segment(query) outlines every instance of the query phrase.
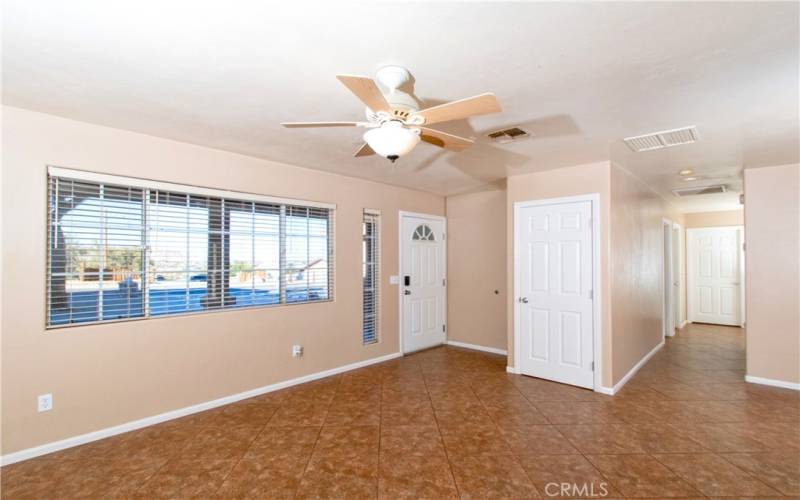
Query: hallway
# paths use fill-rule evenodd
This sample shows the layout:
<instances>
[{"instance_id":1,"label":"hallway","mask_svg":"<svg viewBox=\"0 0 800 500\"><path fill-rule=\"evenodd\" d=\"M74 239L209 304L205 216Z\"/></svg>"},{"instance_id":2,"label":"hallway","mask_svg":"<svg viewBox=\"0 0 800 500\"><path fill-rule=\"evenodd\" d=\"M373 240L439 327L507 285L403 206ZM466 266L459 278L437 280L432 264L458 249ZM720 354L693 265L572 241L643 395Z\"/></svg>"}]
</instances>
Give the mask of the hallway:
<instances>
[{"instance_id":1,"label":"hallway","mask_svg":"<svg viewBox=\"0 0 800 500\"><path fill-rule=\"evenodd\" d=\"M440 347L391 361L9 466L2 468L2 498L142 497L375 498L480 498L556 496L654 497L755 496L800 495L800 399L797 392L744 383L744 333L738 328L695 324L668 339L664 348L614 397L528 377L506 374L504 357L447 347Z\"/></svg>"}]
</instances>

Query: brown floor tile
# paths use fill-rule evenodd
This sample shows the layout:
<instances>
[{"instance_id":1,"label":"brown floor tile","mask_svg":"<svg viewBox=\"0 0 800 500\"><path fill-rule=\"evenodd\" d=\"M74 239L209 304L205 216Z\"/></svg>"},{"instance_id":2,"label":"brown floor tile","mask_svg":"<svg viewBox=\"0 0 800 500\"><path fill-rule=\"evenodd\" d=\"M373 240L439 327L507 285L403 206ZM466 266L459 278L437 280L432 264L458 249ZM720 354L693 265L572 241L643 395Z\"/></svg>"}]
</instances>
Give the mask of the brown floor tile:
<instances>
[{"instance_id":1,"label":"brown floor tile","mask_svg":"<svg viewBox=\"0 0 800 500\"><path fill-rule=\"evenodd\" d=\"M278 408L268 422L267 426L319 426L323 425L328 409L330 403L308 402L294 402L290 402Z\"/></svg>"},{"instance_id":2,"label":"brown floor tile","mask_svg":"<svg viewBox=\"0 0 800 500\"><path fill-rule=\"evenodd\" d=\"M595 467L581 455L531 455L519 457L519 461L542 496L570 498L583 497L611 497L620 496L607 479L603 477Z\"/></svg>"},{"instance_id":3,"label":"brown floor tile","mask_svg":"<svg viewBox=\"0 0 800 500\"><path fill-rule=\"evenodd\" d=\"M441 425L457 425L463 423L487 425L492 425L493 421L488 411L482 407L472 407L470 408L444 409L438 409L434 411L437 422Z\"/></svg>"},{"instance_id":4,"label":"brown floor tile","mask_svg":"<svg viewBox=\"0 0 800 500\"><path fill-rule=\"evenodd\" d=\"M658 454L653 456L705 495L710 496L750 496L773 495L779 493L719 456L714 454Z\"/></svg>"},{"instance_id":5,"label":"brown floor tile","mask_svg":"<svg viewBox=\"0 0 800 500\"><path fill-rule=\"evenodd\" d=\"M604 403L590 402L563 402L553 401L551 402L544 401L534 403L534 405L547 419L551 424L604 424L623 423L620 419L615 416L611 408Z\"/></svg>"},{"instance_id":6,"label":"brown floor tile","mask_svg":"<svg viewBox=\"0 0 800 500\"><path fill-rule=\"evenodd\" d=\"M245 458L252 459L265 459L273 457L282 457L308 460L312 453L320 432L320 427L265 427L246 451Z\"/></svg>"},{"instance_id":7,"label":"brown floor tile","mask_svg":"<svg viewBox=\"0 0 800 500\"><path fill-rule=\"evenodd\" d=\"M438 427L434 426L401 426L397 427L381 427L380 448L381 455L414 456L445 457L445 451Z\"/></svg>"},{"instance_id":8,"label":"brown floor tile","mask_svg":"<svg viewBox=\"0 0 800 500\"><path fill-rule=\"evenodd\" d=\"M193 439L186 446L180 453L181 458L188 458L212 460L233 459L241 458L256 438L260 431L260 427L245 425L229 425L224 427L210 427L203 430Z\"/></svg>"},{"instance_id":9,"label":"brown floor tile","mask_svg":"<svg viewBox=\"0 0 800 500\"><path fill-rule=\"evenodd\" d=\"M451 465L455 480L462 499L517 498L534 498L539 496L534 486L517 460L512 456L500 455L486 457L472 456L456 458L451 458Z\"/></svg>"},{"instance_id":10,"label":"brown floor tile","mask_svg":"<svg viewBox=\"0 0 800 500\"><path fill-rule=\"evenodd\" d=\"M299 459L275 456L268 459L244 458L238 462L217 491L216 496L222 498L268 498L273 499L294 497L307 463L307 459Z\"/></svg>"},{"instance_id":11,"label":"brown floor tile","mask_svg":"<svg viewBox=\"0 0 800 500\"><path fill-rule=\"evenodd\" d=\"M592 463L612 484L624 497L676 497L699 496L698 492L687 483L662 464L650 456L633 454L629 455L588 455L587 457Z\"/></svg>"},{"instance_id":12,"label":"brown floor tile","mask_svg":"<svg viewBox=\"0 0 800 500\"><path fill-rule=\"evenodd\" d=\"M631 425L625 424L614 424L610 425L585 425L557 426L558 430L568 439L570 443L583 453L588 454L615 454L644 453L645 449L639 436Z\"/></svg>"},{"instance_id":13,"label":"brown floor tile","mask_svg":"<svg viewBox=\"0 0 800 500\"><path fill-rule=\"evenodd\" d=\"M489 425L456 423L449 425L440 425L440 431L448 456L488 455L511 454L511 450L494 424Z\"/></svg>"},{"instance_id":14,"label":"brown floor tile","mask_svg":"<svg viewBox=\"0 0 800 500\"><path fill-rule=\"evenodd\" d=\"M631 424L630 428L637 437L637 443L648 453L692 453L709 451L698 443L688 438L680 436L672 429L660 423Z\"/></svg>"},{"instance_id":15,"label":"brown floor tile","mask_svg":"<svg viewBox=\"0 0 800 500\"><path fill-rule=\"evenodd\" d=\"M335 401L329 408L326 416L324 425L329 426L362 425L380 425L380 401L376 398L375 402L369 401L347 402L343 403Z\"/></svg>"},{"instance_id":16,"label":"brown floor tile","mask_svg":"<svg viewBox=\"0 0 800 500\"><path fill-rule=\"evenodd\" d=\"M498 427L513 426L538 425L549 423L545 416L532 406L526 404L526 406L511 409L503 407L487 407L486 410L490 417Z\"/></svg>"},{"instance_id":17,"label":"brown floor tile","mask_svg":"<svg viewBox=\"0 0 800 500\"><path fill-rule=\"evenodd\" d=\"M383 449L379 467L379 486L378 490L379 498L390 500L403 498L412 499L457 499L458 495L449 463L443 455L415 456L405 455L383 455Z\"/></svg>"},{"instance_id":18,"label":"brown floor tile","mask_svg":"<svg viewBox=\"0 0 800 500\"><path fill-rule=\"evenodd\" d=\"M214 494L237 462L235 459L212 459L180 458L168 463L138 489L136 493L136 498L189 498L208 497Z\"/></svg>"},{"instance_id":19,"label":"brown floor tile","mask_svg":"<svg viewBox=\"0 0 800 500\"><path fill-rule=\"evenodd\" d=\"M373 454L377 455L380 435L378 426L349 426L347 427L323 427L320 434L313 452L314 456L324 456L347 457L358 456L368 454Z\"/></svg>"},{"instance_id":20,"label":"brown floor tile","mask_svg":"<svg viewBox=\"0 0 800 500\"><path fill-rule=\"evenodd\" d=\"M499 428L502 436L515 455L530 454L572 454L577 452L576 448L569 442L555 426L549 425L507 425Z\"/></svg>"},{"instance_id":21,"label":"brown floor tile","mask_svg":"<svg viewBox=\"0 0 800 500\"><path fill-rule=\"evenodd\" d=\"M793 452L775 452L771 453L739 454L725 454L720 456L749 473L768 485L786 495L800 496L800 454Z\"/></svg>"},{"instance_id":22,"label":"brown floor tile","mask_svg":"<svg viewBox=\"0 0 800 500\"><path fill-rule=\"evenodd\" d=\"M269 404L256 400L248 399L223 407L214 420L212 425L224 426L229 424L234 425L239 425L241 424L263 426L267 423L278 408L278 404Z\"/></svg>"},{"instance_id":23,"label":"brown floor tile","mask_svg":"<svg viewBox=\"0 0 800 500\"><path fill-rule=\"evenodd\" d=\"M437 423L432 406L428 400L426 402L415 405L391 405L383 404L381 411L381 426L431 425L436 425Z\"/></svg>"},{"instance_id":24,"label":"brown floor tile","mask_svg":"<svg viewBox=\"0 0 800 500\"><path fill-rule=\"evenodd\" d=\"M296 498L321 499L354 499L377 498L378 490L378 455L370 453L365 455L344 457L314 456L309 462L300 483Z\"/></svg>"},{"instance_id":25,"label":"brown floor tile","mask_svg":"<svg viewBox=\"0 0 800 500\"><path fill-rule=\"evenodd\" d=\"M744 424L718 424L676 425L668 425L677 435L693 440L708 450L715 452L750 452L769 451L765 445L752 437L748 431L748 426Z\"/></svg>"}]
</instances>

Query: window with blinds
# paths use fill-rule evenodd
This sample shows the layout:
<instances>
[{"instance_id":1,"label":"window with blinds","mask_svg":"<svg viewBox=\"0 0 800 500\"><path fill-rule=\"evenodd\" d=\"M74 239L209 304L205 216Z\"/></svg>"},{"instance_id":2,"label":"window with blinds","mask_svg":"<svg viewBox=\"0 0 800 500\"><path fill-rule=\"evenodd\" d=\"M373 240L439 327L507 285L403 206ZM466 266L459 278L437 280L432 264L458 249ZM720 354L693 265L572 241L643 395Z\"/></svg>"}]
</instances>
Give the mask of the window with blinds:
<instances>
[{"instance_id":1,"label":"window with blinds","mask_svg":"<svg viewBox=\"0 0 800 500\"><path fill-rule=\"evenodd\" d=\"M362 235L362 246L363 262L362 271L363 293L363 324L362 337L365 345L374 343L378 341L379 311L379 286L380 282L379 275L379 212L365 210L363 214Z\"/></svg>"},{"instance_id":2,"label":"window with blinds","mask_svg":"<svg viewBox=\"0 0 800 500\"><path fill-rule=\"evenodd\" d=\"M157 183L150 187L143 181L131 179L136 185L126 185L126 178L115 179L99 174L103 181L80 179L50 174L49 180L48 264L47 281L47 326L54 327L83 323L153 317L214 310L330 300L332 296L333 209L278 201L248 200L224 191L225 196L213 196L213 190L195 188L201 193L183 192L180 185Z\"/></svg>"}]
</instances>

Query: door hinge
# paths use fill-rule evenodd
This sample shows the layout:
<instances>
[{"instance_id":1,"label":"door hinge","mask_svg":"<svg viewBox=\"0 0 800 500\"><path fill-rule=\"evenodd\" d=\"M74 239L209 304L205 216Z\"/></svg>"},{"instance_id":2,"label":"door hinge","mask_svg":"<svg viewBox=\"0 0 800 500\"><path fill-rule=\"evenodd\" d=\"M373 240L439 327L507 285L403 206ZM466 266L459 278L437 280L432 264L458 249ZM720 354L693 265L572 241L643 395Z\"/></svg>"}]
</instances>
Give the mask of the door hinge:
<instances>
[{"instance_id":1,"label":"door hinge","mask_svg":"<svg viewBox=\"0 0 800 500\"><path fill-rule=\"evenodd\" d=\"M442 235L442 240L445 241L446 239L446 233L443 232Z\"/></svg>"},{"instance_id":2,"label":"door hinge","mask_svg":"<svg viewBox=\"0 0 800 500\"><path fill-rule=\"evenodd\" d=\"M593 300L593 291L591 288L589 291L589 296L590 300Z\"/></svg>"},{"instance_id":3,"label":"door hinge","mask_svg":"<svg viewBox=\"0 0 800 500\"><path fill-rule=\"evenodd\" d=\"M442 326L442 331L445 332L446 332L446 326L444 323Z\"/></svg>"},{"instance_id":4,"label":"door hinge","mask_svg":"<svg viewBox=\"0 0 800 500\"><path fill-rule=\"evenodd\" d=\"M590 368L593 372L594 370L595 364L593 360L590 364Z\"/></svg>"},{"instance_id":5,"label":"door hinge","mask_svg":"<svg viewBox=\"0 0 800 500\"><path fill-rule=\"evenodd\" d=\"M442 281L442 285L445 286L446 286L446 278L443 278Z\"/></svg>"}]
</instances>

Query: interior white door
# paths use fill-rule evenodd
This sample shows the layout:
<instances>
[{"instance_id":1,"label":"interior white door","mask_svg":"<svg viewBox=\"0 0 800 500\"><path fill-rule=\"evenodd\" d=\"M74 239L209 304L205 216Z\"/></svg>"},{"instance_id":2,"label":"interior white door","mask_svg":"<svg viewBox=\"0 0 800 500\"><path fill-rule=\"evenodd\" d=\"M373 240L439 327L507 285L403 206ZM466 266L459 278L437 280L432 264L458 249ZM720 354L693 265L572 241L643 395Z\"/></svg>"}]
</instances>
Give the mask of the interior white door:
<instances>
[{"instance_id":1,"label":"interior white door","mask_svg":"<svg viewBox=\"0 0 800 500\"><path fill-rule=\"evenodd\" d=\"M593 272L592 201L573 202L520 207L515 225L518 255L516 272L518 320L520 348L518 369L524 374L587 388L593 388L594 365L593 324Z\"/></svg>"},{"instance_id":2,"label":"interior white door","mask_svg":"<svg viewBox=\"0 0 800 500\"><path fill-rule=\"evenodd\" d=\"M444 221L439 218L429 218L406 215L401 215L401 263L402 325L403 352L410 352L445 343L445 280Z\"/></svg>"},{"instance_id":3,"label":"interior white door","mask_svg":"<svg viewBox=\"0 0 800 500\"><path fill-rule=\"evenodd\" d=\"M740 227L721 227L717 228L693 228L687 230L687 269L689 316L690 321L716 324L740 326L741 322L741 277L740 254L742 242L742 232Z\"/></svg>"}]
</instances>

